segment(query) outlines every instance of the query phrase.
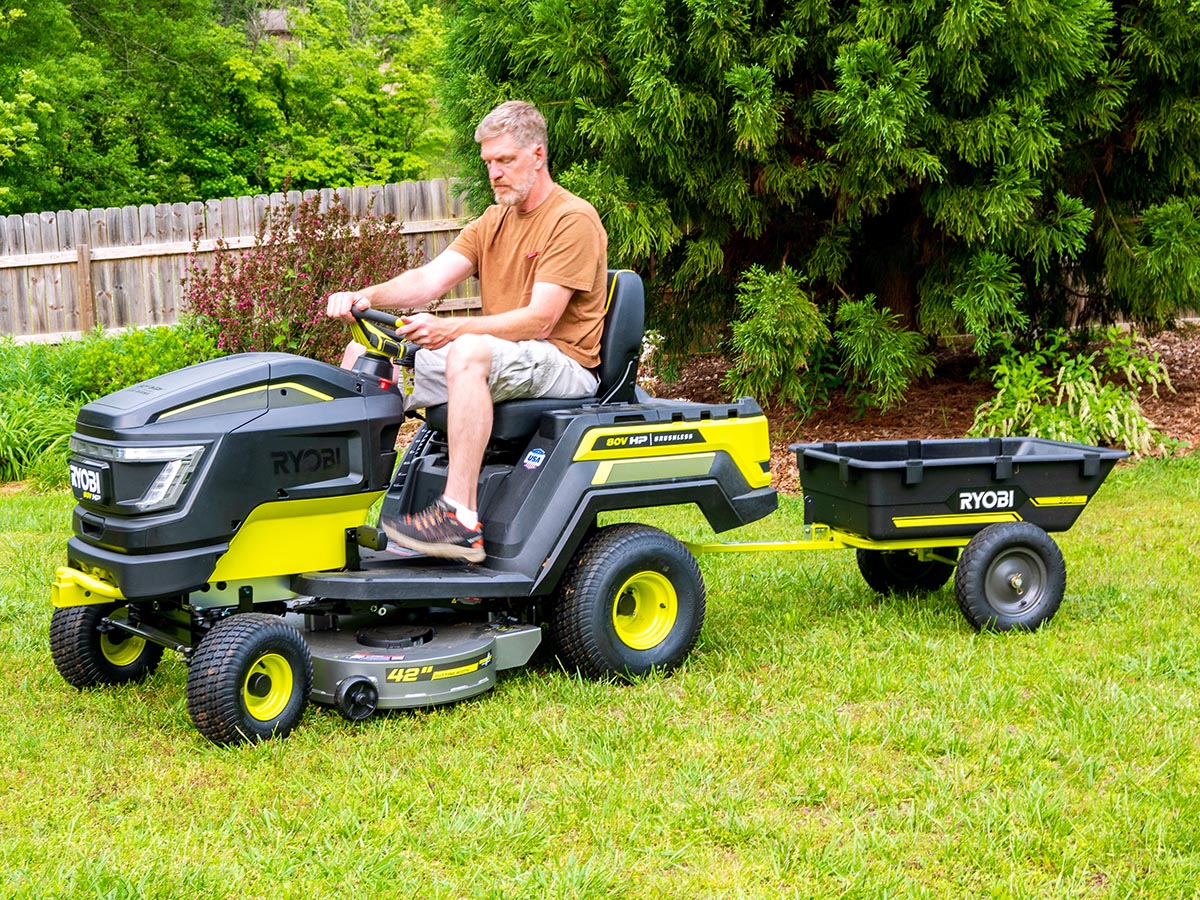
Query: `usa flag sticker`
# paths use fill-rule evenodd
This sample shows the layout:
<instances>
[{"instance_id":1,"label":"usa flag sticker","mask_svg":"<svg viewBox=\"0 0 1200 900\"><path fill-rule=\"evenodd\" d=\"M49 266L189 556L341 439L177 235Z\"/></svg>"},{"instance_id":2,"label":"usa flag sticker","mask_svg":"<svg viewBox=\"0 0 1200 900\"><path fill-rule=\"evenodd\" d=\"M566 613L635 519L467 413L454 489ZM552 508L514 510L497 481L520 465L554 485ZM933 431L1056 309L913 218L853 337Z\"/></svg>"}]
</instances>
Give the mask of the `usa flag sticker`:
<instances>
[{"instance_id":1,"label":"usa flag sticker","mask_svg":"<svg viewBox=\"0 0 1200 900\"><path fill-rule=\"evenodd\" d=\"M536 448L530 450L526 455L523 461L523 466L527 469L535 469L541 466L546 457L546 452L542 449Z\"/></svg>"}]
</instances>

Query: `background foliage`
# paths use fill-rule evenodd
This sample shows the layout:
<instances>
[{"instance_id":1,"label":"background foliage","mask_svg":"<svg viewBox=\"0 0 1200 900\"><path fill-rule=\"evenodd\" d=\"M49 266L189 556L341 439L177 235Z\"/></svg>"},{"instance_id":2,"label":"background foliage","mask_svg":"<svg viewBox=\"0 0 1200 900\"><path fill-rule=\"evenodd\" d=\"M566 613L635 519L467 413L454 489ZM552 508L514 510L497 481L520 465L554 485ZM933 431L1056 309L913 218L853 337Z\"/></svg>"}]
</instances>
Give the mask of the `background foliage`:
<instances>
[{"instance_id":1,"label":"background foliage","mask_svg":"<svg viewBox=\"0 0 1200 900\"><path fill-rule=\"evenodd\" d=\"M1027 347L1009 346L991 370L996 395L977 409L971 434L990 436L1025 435L1095 445L1119 446L1139 455L1162 453L1171 444L1146 418L1138 398L1143 388L1156 398L1160 389L1173 391L1168 372L1148 343L1134 332L1110 327L1101 340L1090 347L1085 336L1056 329Z\"/></svg>"},{"instance_id":2,"label":"background foliage","mask_svg":"<svg viewBox=\"0 0 1200 900\"><path fill-rule=\"evenodd\" d=\"M214 337L191 319L173 327L136 328L111 336L98 330L58 345L34 344L17 345L10 337L0 337L0 482L30 479L44 487L64 484L67 472L68 442L79 407L90 400L154 376L220 355Z\"/></svg>"},{"instance_id":3,"label":"background foliage","mask_svg":"<svg viewBox=\"0 0 1200 900\"><path fill-rule=\"evenodd\" d=\"M313 0L287 14L294 37L290 41L265 34L258 16L263 9L287 4L228 0L19 0L0 14L0 213L199 200L274 190L290 175L293 188L316 188L418 178L433 170L442 175L441 148L446 135L436 120L431 72L443 26L439 7L417 0L415 8L403 0Z\"/></svg>"},{"instance_id":4,"label":"background foliage","mask_svg":"<svg viewBox=\"0 0 1200 900\"><path fill-rule=\"evenodd\" d=\"M868 298L926 336L971 333L985 352L1001 334L1119 314L1158 326L1197 300L1200 230L1196 219L1200 148L1200 117L1195 116L1200 75L1200 18L1184 0L1067 0L1057 3L927 0L913 4L882 0L456 0L451 19L447 106L458 136L497 99L524 95L550 116L552 161L566 183L595 200L611 232L613 256L651 276L655 325L677 346L708 338L736 316L732 304L740 277L753 265L799 272L813 301L826 310Z\"/></svg>"},{"instance_id":5,"label":"background foliage","mask_svg":"<svg viewBox=\"0 0 1200 900\"><path fill-rule=\"evenodd\" d=\"M0 12L0 212L208 198L276 189L288 178L297 189L469 172L479 206L489 200L471 133L478 118L499 101L517 96L534 100L550 119L552 168L565 185L594 201L610 231L612 262L640 270L649 281L652 327L666 337L666 359L694 349L723 349L734 359L730 390L762 394L766 370L777 373L780 396L811 398L844 386L866 403L888 405L927 370L929 344L942 335L969 333L985 360L1051 329L1123 317L1153 328L1196 306L1200 287L1200 55L1200 20L1193 0L932 0L903 4L880 0L317 0L302 4L243 0L20 0ZM797 279L806 302L781 308L780 331L762 329L760 312L780 299L757 272ZM268 35L261 12L285 7L291 40ZM811 331L802 352L779 338ZM886 325L889 341L861 340ZM812 332L811 307L829 332Z\"/></svg>"}]
</instances>

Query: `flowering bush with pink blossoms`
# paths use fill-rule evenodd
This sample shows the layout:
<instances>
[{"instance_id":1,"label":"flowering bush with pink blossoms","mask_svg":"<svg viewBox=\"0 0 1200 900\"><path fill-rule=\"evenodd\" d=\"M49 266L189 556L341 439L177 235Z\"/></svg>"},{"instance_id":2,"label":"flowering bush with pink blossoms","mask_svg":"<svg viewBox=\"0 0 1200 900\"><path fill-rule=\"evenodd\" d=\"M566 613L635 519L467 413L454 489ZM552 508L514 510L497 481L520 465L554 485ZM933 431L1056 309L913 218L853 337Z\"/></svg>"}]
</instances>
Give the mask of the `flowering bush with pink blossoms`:
<instances>
[{"instance_id":1,"label":"flowering bush with pink blossoms","mask_svg":"<svg viewBox=\"0 0 1200 900\"><path fill-rule=\"evenodd\" d=\"M420 262L420 253L412 250L400 233L400 224L392 215L355 217L337 200L322 210L319 196L313 196L294 204L288 201L272 209L259 227L253 246L243 251L231 248L220 240L210 261L193 252L184 289L184 305L214 334L219 348L226 352L285 351L336 363L349 337L345 325L325 316L326 297L336 290L361 288L390 278Z\"/></svg>"}]
</instances>

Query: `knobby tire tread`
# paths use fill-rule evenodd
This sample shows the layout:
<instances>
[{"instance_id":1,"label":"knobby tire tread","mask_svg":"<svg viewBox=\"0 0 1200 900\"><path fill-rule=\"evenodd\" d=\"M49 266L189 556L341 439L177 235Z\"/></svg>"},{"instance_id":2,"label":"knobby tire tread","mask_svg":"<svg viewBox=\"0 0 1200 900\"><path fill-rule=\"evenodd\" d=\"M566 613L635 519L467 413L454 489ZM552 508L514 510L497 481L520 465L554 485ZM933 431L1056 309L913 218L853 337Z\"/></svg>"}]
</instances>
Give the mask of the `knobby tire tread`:
<instances>
[{"instance_id":1,"label":"knobby tire tread","mask_svg":"<svg viewBox=\"0 0 1200 900\"><path fill-rule=\"evenodd\" d=\"M148 642L136 663L121 670L104 660L99 649L98 627L102 619L116 609L116 604L94 606L68 607L55 610L50 625L50 645L53 662L61 675L72 686L81 689L102 685L113 685L142 680L155 671L162 655L162 647Z\"/></svg>"},{"instance_id":2,"label":"knobby tire tread","mask_svg":"<svg viewBox=\"0 0 1200 900\"><path fill-rule=\"evenodd\" d=\"M196 729L215 743L227 745L256 741L270 736L285 737L294 727L300 717L283 723L268 735L245 727L244 711L240 700L243 680L242 659L252 638L260 643L275 637L288 642L297 631L277 616L263 613L240 613L220 622L201 641L190 662L187 684L187 707ZM312 681L312 658L306 653L302 656L307 668L294 674L306 704Z\"/></svg>"},{"instance_id":3,"label":"knobby tire tread","mask_svg":"<svg viewBox=\"0 0 1200 900\"><path fill-rule=\"evenodd\" d=\"M552 617L551 634L553 644L561 659L587 677L599 680L628 679L631 673L613 665L597 640L597 632L592 626L593 607L584 602L577 602L578 594L590 591L595 581L603 579L612 558L623 555L630 540L642 546L647 539L664 541L664 547L683 547L676 539L661 530L634 523L624 523L604 527L591 535L569 564L562 581L563 586ZM678 666L697 644L703 620L706 602L702 577L695 559L685 550L686 557L677 555L676 563L687 563L690 576L700 588L694 607L694 615L698 623L684 646L675 652L671 661L655 668L666 672Z\"/></svg>"}]
</instances>

